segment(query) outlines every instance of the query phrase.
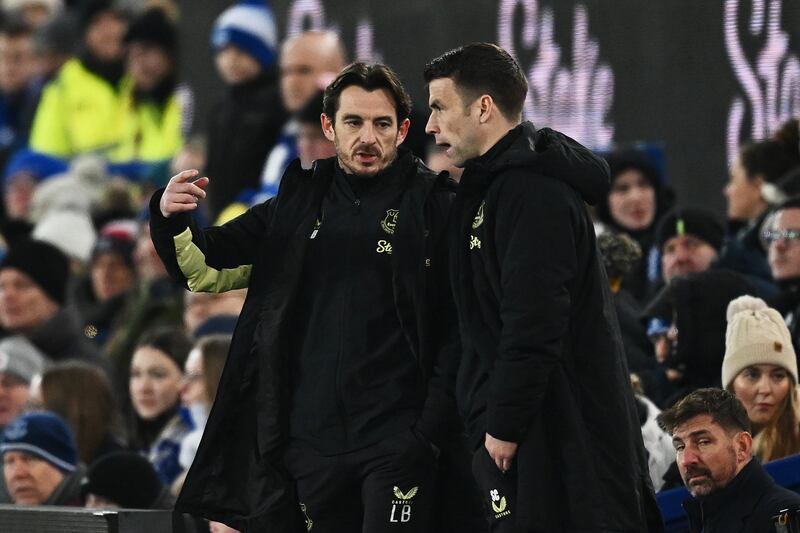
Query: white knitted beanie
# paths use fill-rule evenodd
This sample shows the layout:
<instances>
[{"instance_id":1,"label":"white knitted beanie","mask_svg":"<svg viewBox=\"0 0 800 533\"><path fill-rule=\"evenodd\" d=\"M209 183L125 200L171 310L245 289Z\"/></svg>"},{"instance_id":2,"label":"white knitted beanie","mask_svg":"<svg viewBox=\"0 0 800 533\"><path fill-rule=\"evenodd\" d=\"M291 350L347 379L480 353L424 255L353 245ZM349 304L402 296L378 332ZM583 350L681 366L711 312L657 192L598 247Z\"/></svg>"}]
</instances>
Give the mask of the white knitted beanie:
<instances>
[{"instance_id":1,"label":"white knitted beanie","mask_svg":"<svg viewBox=\"0 0 800 533\"><path fill-rule=\"evenodd\" d=\"M749 296L742 296L730 302L727 311L726 349L722 367L722 387L727 389L735 378L742 370L751 365L768 364L779 366L787 370L797 385L798 381L797 361L790 334L781 314L767 305L763 300Z\"/></svg>"}]
</instances>

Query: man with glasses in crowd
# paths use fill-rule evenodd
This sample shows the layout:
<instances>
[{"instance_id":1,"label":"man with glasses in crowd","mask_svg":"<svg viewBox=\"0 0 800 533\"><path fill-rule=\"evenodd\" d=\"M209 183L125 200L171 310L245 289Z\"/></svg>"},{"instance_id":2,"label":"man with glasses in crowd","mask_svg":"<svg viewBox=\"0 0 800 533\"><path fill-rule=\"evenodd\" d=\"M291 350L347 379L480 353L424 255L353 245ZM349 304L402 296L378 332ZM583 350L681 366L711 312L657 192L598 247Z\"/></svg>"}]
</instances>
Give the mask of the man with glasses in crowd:
<instances>
[{"instance_id":1,"label":"man with glasses in crowd","mask_svg":"<svg viewBox=\"0 0 800 533\"><path fill-rule=\"evenodd\" d=\"M767 228L763 233L764 240L768 245L768 261L774 281L780 286L782 295L779 301L775 303L775 307L783 313L792 336L792 340L796 350L800 349L800 197L795 197L787 201L778 207L771 217Z\"/></svg>"}]
</instances>

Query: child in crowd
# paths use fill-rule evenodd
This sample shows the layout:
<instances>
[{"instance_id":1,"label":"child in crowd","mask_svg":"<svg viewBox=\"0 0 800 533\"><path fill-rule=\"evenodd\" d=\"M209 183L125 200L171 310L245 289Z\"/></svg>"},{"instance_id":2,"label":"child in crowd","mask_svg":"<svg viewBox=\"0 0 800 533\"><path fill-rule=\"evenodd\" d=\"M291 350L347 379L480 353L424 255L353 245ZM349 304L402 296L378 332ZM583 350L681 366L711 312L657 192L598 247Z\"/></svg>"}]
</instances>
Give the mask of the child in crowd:
<instances>
[{"instance_id":1,"label":"child in crowd","mask_svg":"<svg viewBox=\"0 0 800 533\"><path fill-rule=\"evenodd\" d=\"M273 16L263 1L245 0L223 12L215 22L212 35L212 42L216 55L216 69L226 85L225 96L212 108L208 121L208 148L206 174L211 178L209 201L210 219L214 218L246 189L256 191L267 154L277 139L287 115L281 102L277 80L276 63L277 31Z\"/></svg>"}]
</instances>

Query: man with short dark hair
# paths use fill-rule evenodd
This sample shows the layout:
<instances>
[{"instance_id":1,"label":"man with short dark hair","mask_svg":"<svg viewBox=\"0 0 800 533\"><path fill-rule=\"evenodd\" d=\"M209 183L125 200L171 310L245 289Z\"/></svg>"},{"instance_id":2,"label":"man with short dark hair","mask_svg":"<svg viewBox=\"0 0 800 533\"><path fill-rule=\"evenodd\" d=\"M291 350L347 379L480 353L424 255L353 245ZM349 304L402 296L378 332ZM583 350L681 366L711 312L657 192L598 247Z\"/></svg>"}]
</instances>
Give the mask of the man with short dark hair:
<instances>
[{"instance_id":1,"label":"man with short dark hair","mask_svg":"<svg viewBox=\"0 0 800 533\"><path fill-rule=\"evenodd\" d=\"M605 162L571 139L549 129L537 130L521 116L528 84L519 66L507 52L493 44L476 43L453 50L431 61L425 68L431 114L426 129L463 173L454 205L454 220L458 225L451 269L463 347L456 391L474 449L473 470L483 493L492 532L575 531L659 531L663 528L650 481L636 409L609 289L596 246L593 224L583 202L598 203L608 186L609 172Z\"/></svg>"},{"instance_id":2,"label":"man with short dark hair","mask_svg":"<svg viewBox=\"0 0 800 533\"><path fill-rule=\"evenodd\" d=\"M752 436L748 416L738 399L726 390L707 388L692 392L671 408L661 413L657 419L662 428L671 435L677 454L676 460L681 476L691 495L683 504L688 515L692 532L713 533L766 533L775 531L772 518L783 510L800 508L800 495L776 485L752 454Z\"/></svg>"},{"instance_id":3,"label":"man with short dark hair","mask_svg":"<svg viewBox=\"0 0 800 533\"><path fill-rule=\"evenodd\" d=\"M297 160L285 172L278 195L221 227L199 230L189 216L209 181L192 170L177 175L151 201L151 226L155 246L174 278L185 281L191 290L217 292L249 286L213 411L176 507L248 531L280 531L299 514L310 532L447 532L434 519L447 506L437 490L437 448L445 455L459 439L450 384L456 363L458 341L447 276L445 225L452 192L449 181L434 174L409 152L398 149L408 132L410 99L394 73L387 66L356 63L344 69L325 91L321 124L326 136L336 147L336 157L317 161L312 170L303 170ZM474 506L467 505L446 519L472 516ZM471 531L469 524L451 531ZM458 491L468 493L466 479Z\"/></svg>"}]
</instances>

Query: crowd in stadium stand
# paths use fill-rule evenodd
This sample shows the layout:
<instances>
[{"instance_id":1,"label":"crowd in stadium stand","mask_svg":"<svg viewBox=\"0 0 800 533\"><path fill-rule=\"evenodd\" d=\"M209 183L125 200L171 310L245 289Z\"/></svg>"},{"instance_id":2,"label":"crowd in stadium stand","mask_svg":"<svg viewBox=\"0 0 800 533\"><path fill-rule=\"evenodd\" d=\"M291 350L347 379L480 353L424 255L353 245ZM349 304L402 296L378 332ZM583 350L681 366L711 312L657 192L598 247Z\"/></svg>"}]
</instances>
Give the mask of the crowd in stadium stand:
<instances>
[{"instance_id":1,"label":"crowd in stadium stand","mask_svg":"<svg viewBox=\"0 0 800 533\"><path fill-rule=\"evenodd\" d=\"M173 174L195 167L211 178L208 200L196 214L202 224L222 224L276 193L287 164L299 157L304 168L336 153L320 129L323 88L349 60L344 45L333 32L305 32L279 43L273 15L263 3L241 2L218 15L211 35L217 71L226 88L210 109L204 132L193 127L193 92L178 76L178 11L171 1L4 0L0 30L0 170L3 202L0 211L0 420L5 475L0 477L0 503L74 505L170 509L198 447L247 289L217 294L192 293L170 278L150 239L147 201ZM652 152L629 145L604 153L611 170L611 190L592 211L638 404L651 479L657 491L682 486L671 436L656 422L658 413L704 386L728 389L742 402L754 431L754 453L763 463L800 453L800 408L797 351L800 347L800 189L800 133L797 120L789 120L767 139L754 139L740 146L724 191L728 215L721 221L713 211L680 205ZM435 170L448 170L456 180L460 174L420 132L406 143Z\"/></svg>"}]
</instances>

